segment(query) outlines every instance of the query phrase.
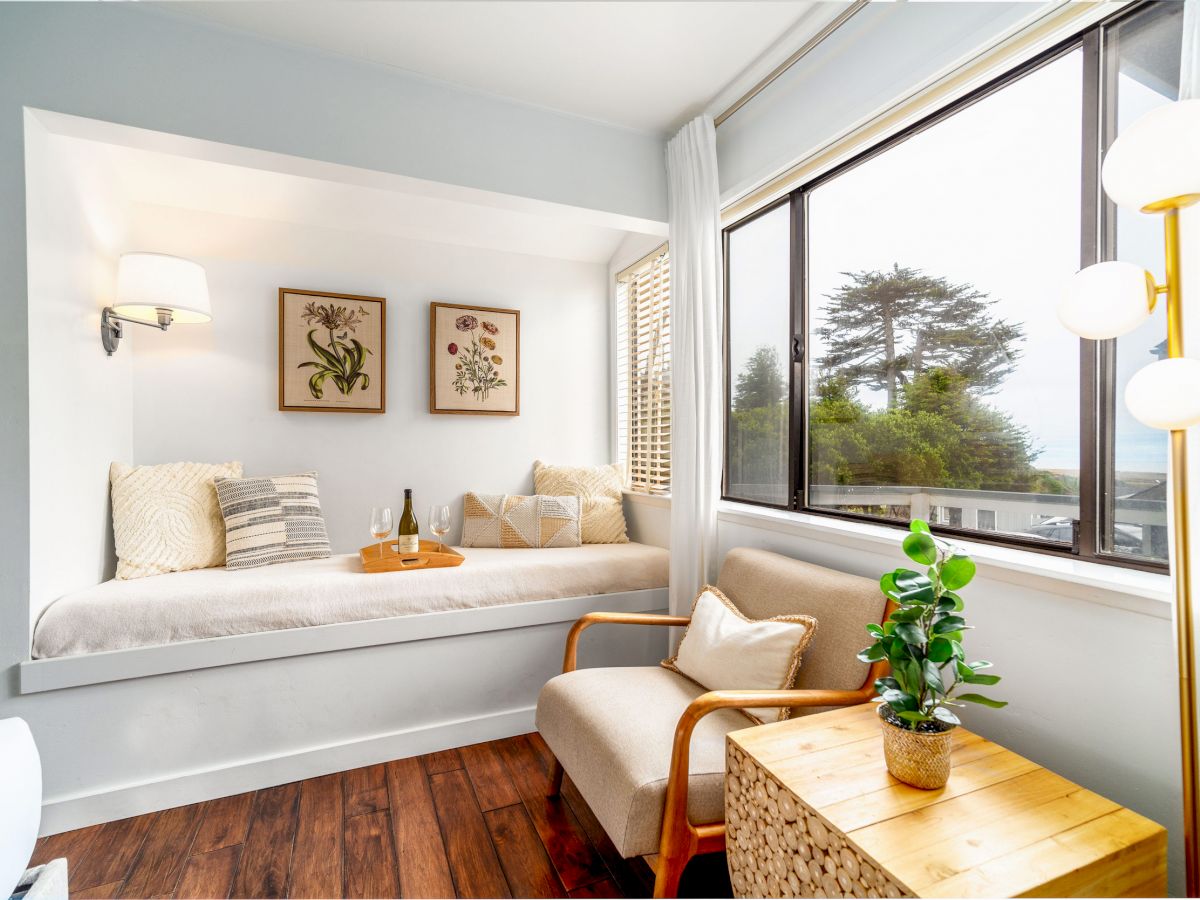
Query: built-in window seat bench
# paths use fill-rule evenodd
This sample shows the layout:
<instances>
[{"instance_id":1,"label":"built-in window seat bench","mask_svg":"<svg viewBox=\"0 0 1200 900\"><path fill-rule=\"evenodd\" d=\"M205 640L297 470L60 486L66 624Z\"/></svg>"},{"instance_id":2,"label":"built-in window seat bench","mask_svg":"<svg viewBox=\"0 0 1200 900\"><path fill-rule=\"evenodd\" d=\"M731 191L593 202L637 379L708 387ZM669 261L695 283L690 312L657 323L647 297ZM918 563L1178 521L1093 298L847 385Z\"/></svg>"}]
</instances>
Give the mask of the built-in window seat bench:
<instances>
[{"instance_id":1,"label":"built-in window seat bench","mask_svg":"<svg viewBox=\"0 0 1200 900\"><path fill-rule=\"evenodd\" d=\"M105 583L59 598L42 613L33 635L33 658L20 663L21 712L36 734L55 735L44 748L44 834L530 731L538 692L560 670L567 631L578 617L593 611L666 612L669 552L658 547L634 543L547 549L464 549L465 562L459 567L366 575L355 555L242 570L206 569ZM668 654L666 630L617 625L589 629L580 656L582 665L654 665Z\"/></svg>"},{"instance_id":2,"label":"built-in window seat bench","mask_svg":"<svg viewBox=\"0 0 1200 900\"><path fill-rule=\"evenodd\" d=\"M251 660L538 624L603 607L587 601L612 596L617 606L664 607L668 572L668 551L636 542L549 549L462 549L466 562L458 567L366 575L356 554L240 570L202 569L129 580L112 580L61 597L43 612L34 630L32 661L23 667L24 692ZM42 674L46 662L105 658L109 675L89 666L90 676ZM262 638L238 652L232 639L252 636ZM571 609L551 610L549 602L560 602Z\"/></svg>"}]
</instances>

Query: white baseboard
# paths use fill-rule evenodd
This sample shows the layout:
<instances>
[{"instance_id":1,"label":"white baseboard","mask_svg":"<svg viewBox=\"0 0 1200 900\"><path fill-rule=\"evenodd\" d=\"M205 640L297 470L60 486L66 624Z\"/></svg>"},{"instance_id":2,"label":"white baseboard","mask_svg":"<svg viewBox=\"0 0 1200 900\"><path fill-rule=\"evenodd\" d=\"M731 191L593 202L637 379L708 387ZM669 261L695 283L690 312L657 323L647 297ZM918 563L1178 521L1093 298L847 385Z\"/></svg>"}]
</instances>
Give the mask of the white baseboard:
<instances>
[{"instance_id":1,"label":"white baseboard","mask_svg":"<svg viewBox=\"0 0 1200 900\"><path fill-rule=\"evenodd\" d=\"M47 835L95 824L392 760L533 731L535 707L529 706L477 717L447 721L315 747L275 756L249 759L224 766L182 773L150 781L120 785L84 794L49 798L43 803L40 835Z\"/></svg>"}]
</instances>

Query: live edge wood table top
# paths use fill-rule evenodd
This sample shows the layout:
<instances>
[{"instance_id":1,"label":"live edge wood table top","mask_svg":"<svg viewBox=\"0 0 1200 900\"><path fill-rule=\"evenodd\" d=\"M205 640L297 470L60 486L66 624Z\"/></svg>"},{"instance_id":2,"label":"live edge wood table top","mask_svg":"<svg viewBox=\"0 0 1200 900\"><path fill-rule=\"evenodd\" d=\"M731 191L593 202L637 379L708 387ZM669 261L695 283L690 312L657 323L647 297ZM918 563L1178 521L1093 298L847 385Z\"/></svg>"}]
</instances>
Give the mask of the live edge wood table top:
<instances>
[{"instance_id":1,"label":"live edge wood table top","mask_svg":"<svg viewBox=\"0 0 1200 900\"><path fill-rule=\"evenodd\" d=\"M928 791L902 784L886 771L875 703L857 706L733 732L727 736L726 818L727 854L736 897L855 897L1166 896L1166 831L1161 826L961 727L955 729L950 781L943 789Z\"/></svg>"}]
</instances>

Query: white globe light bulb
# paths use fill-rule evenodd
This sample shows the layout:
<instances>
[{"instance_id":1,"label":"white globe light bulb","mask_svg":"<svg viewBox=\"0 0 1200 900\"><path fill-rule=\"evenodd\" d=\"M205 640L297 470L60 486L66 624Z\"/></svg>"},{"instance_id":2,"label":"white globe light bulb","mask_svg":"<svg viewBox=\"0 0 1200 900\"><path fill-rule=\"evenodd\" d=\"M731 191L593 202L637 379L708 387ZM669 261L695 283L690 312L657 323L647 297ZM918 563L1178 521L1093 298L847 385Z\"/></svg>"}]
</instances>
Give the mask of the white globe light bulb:
<instances>
[{"instance_id":1,"label":"white globe light bulb","mask_svg":"<svg viewBox=\"0 0 1200 900\"><path fill-rule=\"evenodd\" d=\"M1200 98L1170 103L1155 109L1140 118L1119 135L1105 156L1102 172L1103 189L1118 206L1134 210L1156 211L1187 203L1171 202L1200 193Z\"/></svg>"},{"instance_id":2,"label":"white globe light bulb","mask_svg":"<svg viewBox=\"0 0 1200 900\"><path fill-rule=\"evenodd\" d=\"M1138 421L1149 427L1166 430L1185 429L1200 422L1200 360L1184 357L1159 360L1136 372L1126 386L1125 401L1129 410Z\"/></svg>"},{"instance_id":3,"label":"white globe light bulb","mask_svg":"<svg viewBox=\"0 0 1200 900\"><path fill-rule=\"evenodd\" d=\"M1103 340L1130 333L1150 316L1155 300L1155 281L1148 271L1132 263L1113 261L1099 263L1082 269L1074 275L1058 308L1059 319L1066 328L1083 338L1093 340Z\"/></svg>"}]
</instances>

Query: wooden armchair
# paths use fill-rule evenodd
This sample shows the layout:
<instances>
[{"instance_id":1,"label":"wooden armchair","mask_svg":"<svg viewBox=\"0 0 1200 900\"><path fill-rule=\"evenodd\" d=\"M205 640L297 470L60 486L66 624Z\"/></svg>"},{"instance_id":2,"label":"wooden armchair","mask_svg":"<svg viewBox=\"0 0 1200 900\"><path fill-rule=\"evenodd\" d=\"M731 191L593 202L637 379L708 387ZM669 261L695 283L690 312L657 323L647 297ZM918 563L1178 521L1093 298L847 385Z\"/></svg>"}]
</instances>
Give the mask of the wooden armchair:
<instances>
[{"instance_id":1,"label":"wooden armchair","mask_svg":"<svg viewBox=\"0 0 1200 900\"><path fill-rule=\"evenodd\" d=\"M862 664L854 656L869 640L864 626L884 620L891 610L875 582L763 551L741 548L728 553L716 585L748 616L760 618L789 613L805 613L818 618L817 634L807 651L794 690L705 690L687 678L660 667L577 670L577 648L582 631L595 624L687 625L688 617L650 614L590 613L574 623L567 640L563 674L548 682L538 700L537 727L556 757L548 793L557 795L565 768L624 857L657 855L655 897L674 897L686 863L695 855L724 850L724 734L753 724L739 709L793 707L793 715L870 701L874 680L886 673L886 663Z\"/></svg>"}]
</instances>

